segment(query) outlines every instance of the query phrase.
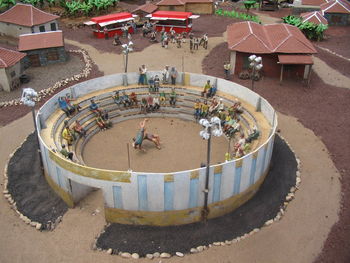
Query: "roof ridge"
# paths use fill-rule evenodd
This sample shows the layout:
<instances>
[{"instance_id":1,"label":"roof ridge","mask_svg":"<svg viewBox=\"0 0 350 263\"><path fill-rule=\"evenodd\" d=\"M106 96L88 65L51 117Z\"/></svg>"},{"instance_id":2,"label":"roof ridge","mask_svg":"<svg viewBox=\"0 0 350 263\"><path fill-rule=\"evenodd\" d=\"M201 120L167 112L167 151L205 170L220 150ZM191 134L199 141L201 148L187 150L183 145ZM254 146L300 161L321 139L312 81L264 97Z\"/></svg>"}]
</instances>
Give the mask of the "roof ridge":
<instances>
[{"instance_id":1,"label":"roof ridge","mask_svg":"<svg viewBox=\"0 0 350 263\"><path fill-rule=\"evenodd\" d=\"M282 45L290 38L291 38L292 35L290 31L287 27L286 24L282 24L286 31L287 31L288 35L284 40L279 43L279 46L278 44L274 50L273 48L273 52L277 52L275 51Z\"/></svg>"}]
</instances>

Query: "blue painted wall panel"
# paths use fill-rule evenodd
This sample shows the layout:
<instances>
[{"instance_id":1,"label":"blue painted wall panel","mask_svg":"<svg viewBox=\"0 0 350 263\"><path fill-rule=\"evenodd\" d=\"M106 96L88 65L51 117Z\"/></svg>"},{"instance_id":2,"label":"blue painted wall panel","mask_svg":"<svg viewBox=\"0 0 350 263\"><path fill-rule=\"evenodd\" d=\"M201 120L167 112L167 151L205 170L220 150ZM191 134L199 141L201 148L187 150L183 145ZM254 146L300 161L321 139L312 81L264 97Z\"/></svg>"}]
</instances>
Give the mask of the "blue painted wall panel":
<instances>
[{"instance_id":1,"label":"blue painted wall panel","mask_svg":"<svg viewBox=\"0 0 350 263\"><path fill-rule=\"evenodd\" d=\"M123 209L122 191L122 190L121 186L113 186L113 193L114 203L114 207L119 209Z\"/></svg>"},{"instance_id":2,"label":"blue painted wall panel","mask_svg":"<svg viewBox=\"0 0 350 263\"><path fill-rule=\"evenodd\" d=\"M253 185L254 183L254 179L256 168L257 158L253 158L252 161L252 165L250 171L250 175L249 186Z\"/></svg>"},{"instance_id":3,"label":"blue painted wall panel","mask_svg":"<svg viewBox=\"0 0 350 263\"><path fill-rule=\"evenodd\" d=\"M236 167L235 173L234 186L233 193L234 195L239 194L240 190L241 179L241 175L242 167Z\"/></svg>"},{"instance_id":4,"label":"blue painted wall panel","mask_svg":"<svg viewBox=\"0 0 350 263\"><path fill-rule=\"evenodd\" d=\"M198 178L196 179L191 179L190 182L190 193L189 204L189 208L197 207L198 205L198 188L199 180Z\"/></svg>"},{"instance_id":5,"label":"blue painted wall panel","mask_svg":"<svg viewBox=\"0 0 350 263\"><path fill-rule=\"evenodd\" d=\"M221 178L222 174L220 173L216 174L214 174L214 178L213 193L213 201L211 202L216 202L220 201L220 197L221 183Z\"/></svg>"},{"instance_id":6,"label":"blue painted wall panel","mask_svg":"<svg viewBox=\"0 0 350 263\"><path fill-rule=\"evenodd\" d=\"M60 188L61 187L62 189L62 185L61 172L59 167L56 167L57 182Z\"/></svg>"},{"instance_id":7,"label":"blue painted wall panel","mask_svg":"<svg viewBox=\"0 0 350 263\"><path fill-rule=\"evenodd\" d=\"M164 211L173 210L174 204L174 182L165 182L164 185Z\"/></svg>"},{"instance_id":8,"label":"blue painted wall panel","mask_svg":"<svg viewBox=\"0 0 350 263\"><path fill-rule=\"evenodd\" d=\"M147 176L145 175L138 175L138 209L140 210L147 211L148 209L148 200L147 181Z\"/></svg>"}]
</instances>

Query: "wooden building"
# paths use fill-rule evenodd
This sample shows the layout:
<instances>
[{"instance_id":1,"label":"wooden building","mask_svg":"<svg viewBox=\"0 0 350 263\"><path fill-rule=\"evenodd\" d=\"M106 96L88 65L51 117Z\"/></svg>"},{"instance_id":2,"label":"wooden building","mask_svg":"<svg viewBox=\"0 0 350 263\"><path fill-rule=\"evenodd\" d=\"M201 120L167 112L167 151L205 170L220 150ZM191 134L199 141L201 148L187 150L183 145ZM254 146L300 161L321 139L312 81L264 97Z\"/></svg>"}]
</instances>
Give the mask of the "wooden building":
<instances>
[{"instance_id":1,"label":"wooden building","mask_svg":"<svg viewBox=\"0 0 350 263\"><path fill-rule=\"evenodd\" d=\"M195 14L212 14L214 11L214 7L213 0L161 0L161 1L157 3L158 9L158 10L163 11L172 11L187 12L191 12Z\"/></svg>"}]
</instances>

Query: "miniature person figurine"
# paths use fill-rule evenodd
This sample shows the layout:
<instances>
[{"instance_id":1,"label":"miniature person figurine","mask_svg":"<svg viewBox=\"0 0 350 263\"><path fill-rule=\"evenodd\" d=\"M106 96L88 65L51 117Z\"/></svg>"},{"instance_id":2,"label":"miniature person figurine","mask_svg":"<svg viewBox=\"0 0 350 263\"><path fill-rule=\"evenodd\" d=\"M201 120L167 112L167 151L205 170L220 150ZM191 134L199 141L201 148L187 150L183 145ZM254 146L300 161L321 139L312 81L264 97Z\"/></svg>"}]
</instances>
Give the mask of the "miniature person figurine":
<instances>
[{"instance_id":1,"label":"miniature person figurine","mask_svg":"<svg viewBox=\"0 0 350 263\"><path fill-rule=\"evenodd\" d=\"M65 127L62 132L62 138L66 140L69 147L70 146L71 146L74 140L74 138L73 133L68 126L69 125L65 125Z\"/></svg>"},{"instance_id":2,"label":"miniature person figurine","mask_svg":"<svg viewBox=\"0 0 350 263\"><path fill-rule=\"evenodd\" d=\"M156 145L156 148L160 150L161 149L160 144L160 140L159 135L155 134L145 133L144 139L151 141Z\"/></svg>"},{"instance_id":3,"label":"miniature person figurine","mask_svg":"<svg viewBox=\"0 0 350 263\"><path fill-rule=\"evenodd\" d=\"M230 72L231 66L229 62L225 62L224 66L225 76L226 79L229 79Z\"/></svg>"},{"instance_id":4,"label":"miniature person figurine","mask_svg":"<svg viewBox=\"0 0 350 263\"><path fill-rule=\"evenodd\" d=\"M207 80L207 82L204 87L203 92L201 94L202 97L208 97L208 92L211 87L210 82L210 80Z\"/></svg>"},{"instance_id":5,"label":"miniature person figurine","mask_svg":"<svg viewBox=\"0 0 350 263\"><path fill-rule=\"evenodd\" d=\"M132 92L129 97L130 101L132 105L136 105L137 106L138 105L138 101L137 96L135 92Z\"/></svg>"},{"instance_id":6,"label":"miniature person figurine","mask_svg":"<svg viewBox=\"0 0 350 263\"><path fill-rule=\"evenodd\" d=\"M176 33L174 29L172 28L174 27L171 27L169 33L170 33L170 37L171 43L175 43L175 33Z\"/></svg>"},{"instance_id":7,"label":"miniature person figurine","mask_svg":"<svg viewBox=\"0 0 350 263\"><path fill-rule=\"evenodd\" d=\"M154 109L154 110L158 110L160 107L160 103L159 98L160 97L156 96L153 98L153 102L154 106L153 105Z\"/></svg>"},{"instance_id":8,"label":"miniature person figurine","mask_svg":"<svg viewBox=\"0 0 350 263\"><path fill-rule=\"evenodd\" d=\"M103 131L107 129L107 125L106 124L103 120L101 114L99 114L95 119L96 123L100 129L101 130Z\"/></svg>"},{"instance_id":9,"label":"miniature person figurine","mask_svg":"<svg viewBox=\"0 0 350 263\"><path fill-rule=\"evenodd\" d=\"M174 85L176 84L176 79L178 74L176 68L174 67L172 67L170 73L171 80L171 84Z\"/></svg>"},{"instance_id":10,"label":"miniature person figurine","mask_svg":"<svg viewBox=\"0 0 350 263\"><path fill-rule=\"evenodd\" d=\"M119 96L119 91L115 91L115 93L116 94L112 95L112 97L115 103L119 106L122 104L122 99L120 95Z\"/></svg>"},{"instance_id":11,"label":"miniature person figurine","mask_svg":"<svg viewBox=\"0 0 350 263\"><path fill-rule=\"evenodd\" d=\"M131 102L128 95L127 95L125 91L123 91L121 99L124 106L124 107L131 106Z\"/></svg>"},{"instance_id":12,"label":"miniature person figurine","mask_svg":"<svg viewBox=\"0 0 350 263\"><path fill-rule=\"evenodd\" d=\"M157 92L159 91L160 84L160 80L158 76L159 75L155 75L154 80L154 91Z\"/></svg>"},{"instance_id":13,"label":"miniature person figurine","mask_svg":"<svg viewBox=\"0 0 350 263\"><path fill-rule=\"evenodd\" d=\"M169 83L170 74L169 67L170 66L166 65L162 73L163 79L163 84L165 84Z\"/></svg>"},{"instance_id":14,"label":"miniature person figurine","mask_svg":"<svg viewBox=\"0 0 350 263\"><path fill-rule=\"evenodd\" d=\"M119 35L116 34L114 37L113 45L118 46L118 45L122 45L122 44L119 38Z\"/></svg>"},{"instance_id":15,"label":"miniature person figurine","mask_svg":"<svg viewBox=\"0 0 350 263\"><path fill-rule=\"evenodd\" d=\"M141 101L141 105L140 112L142 113L146 113L147 111L147 99L144 97L142 97Z\"/></svg>"},{"instance_id":16,"label":"miniature person figurine","mask_svg":"<svg viewBox=\"0 0 350 263\"><path fill-rule=\"evenodd\" d=\"M207 49L208 45L208 36L209 35L205 34L203 36L203 48Z\"/></svg>"},{"instance_id":17,"label":"miniature person figurine","mask_svg":"<svg viewBox=\"0 0 350 263\"><path fill-rule=\"evenodd\" d=\"M174 88L172 88L170 95L170 105L172 105L174 107L176 103L176 99L177 95Z\"/></svg>"},{"instance_id":18,"label":"miniature person figurine","mask_svg":"<svg viewBox=\"0 0 350 263\"><path fill-rule=\"evenodd\" d=\"M142 148L142 144L145 134L145 126L148 119L144 119L139 125L140 125L140 129L137 134L135 138L134 139L133 146L135 149L140 148L138 149L143 150Z\"/></svg>"},{"instance_id":19,"label":"miniature person figurine","mask_svg":"<svg viewBox=\"0 0 350 263\"><path fill-rule=\"evenodd\" d=\"M65 97L59 97L58 100L59 106L61 109L61 110L65 112L67 117L69 117L71 113L70 112L69 107L68 109L68 105L65 99L63 98Z\"/></svg>"},{"instance_id":20,"label":"miniature person figurine","mask_svg":"<svg viewBox=\"0 0 350 263\"><path fill-rule=\"evenodd\" d=\"M198 120L200 117L201 105L199 99L196 99L196 101L194 105L194 111L195 109L194 115L196 120Z\"/></svg>"},{"instance_id":21,"label":"miniature person figurine","mask_svg":"<svg viewBox=\"0 0 350 263\"><path fill-rule=\"evenodd\" d=\"M147 74L147 69L144 64L143 66L142 64L140 73L141 77L141 84L143 85L147 85L147 79L146 72Z\"/></svg>"},{"instance_id":22,"label":"miniature person figurine","mask_svg":"<svg viewBox=\"0 0 350 263\"><path fill-rule=\"evenodd\" d=\"M207 117L209 110L209 105L207 104L207 100L205 100L203 104L201 106L201 117L205 117L203 118Z\"/></svg>"},{"instance_id":23,"label":"miniature person figurine","mask_svg":"<svg viewBox=\"0 0 350 263\"><path fill-rule=\"evenodd\" d=\"M85 137L86 135L86 131L77 119L75 122L74 128L73 126L74 131L80 135L81 137Z\"/></svg>"},{"instance_id":24,"label":"miniature person figurine","mask_svg":"<svg viewBox=\"0 0 350 263\"><path fill-rule=\"evenodd\" d=\"M159 95L159 97L160 105L164 106L166 101L166 96L164 91L161 91Z\"/></svg>"},{"instance_id":25,"label":"miniature person figurine","mask_svg":"<svg viewBox=\"0 0 350 263\"><path fill-rule=\"evenodd\" d=\"M64 157L70 159L72 162L73 160L73 153L68 151L65 146L66 145L62 144L62 148L60 152Z\"/></svg>"},{"instance_id":26,"label":"miniature person figurine","mask_svg":"<svg viewBox=\"0 0 350 263\"><path fill-rule=\"evenodd\" d=\"M199 39L198 38L194 38L193 42L194 40L193 44L194 42L193 47L194 50L198 50L199 44Z\"/></svg>"},{"instance_id":27,"label":"miniature person figurine","mask_svg":"<svg viewBox=\"0 0 350 263\"><path fill-rule=\"evenodd\" d=\"M105 26L103 30L105 39L106 41L109 37L108 34L108 30L106 26Z\"/></svg>"},{"instance_id":28,"label":"miniature person figurine","mask_svg":"<svg viewBox=\"0 0 350 263\"><path fill-rule=\"evenodd\" d=\"M102 120L104 121L104 126L105 124L106 128L111 128L113 124L112 123L109 118L109 114L108 114L107 110L103 110L103 111L101 115Z\"/></svg>"},{"instance_id":29,"label":"miniature person figurine","mask_svg":"<svg viewBox=\"0 0 350 263\"><path fill-rule=\"evenodd\" d=\"M92 98L90 101L91 103L89 107L89 108L92 112L97 114L101 113L101 111L98 106Z\"/></svg>"},{"instance_id":30,"label":"miniature person figurine","mask_svg":"<svg viewBox=\"0 0 350 263\"><path fill-rule=\"evenodd\" d=\"M149 92L147 99L147 103L148 109L149 111L153 111L154 109L154 102L153 98Z\"/></svg>"},{"instance_id":31,"label":"miniature person figurine","mask_svg":"<svg viewBox=\"0 0 350 263\"><path fill-rule=\"evenodd\" d=\"M208 97L212 97L215 96L217 90L216 85L211 85L211 87L210 87L207 95Z\"/></svg>"}]
</instances>

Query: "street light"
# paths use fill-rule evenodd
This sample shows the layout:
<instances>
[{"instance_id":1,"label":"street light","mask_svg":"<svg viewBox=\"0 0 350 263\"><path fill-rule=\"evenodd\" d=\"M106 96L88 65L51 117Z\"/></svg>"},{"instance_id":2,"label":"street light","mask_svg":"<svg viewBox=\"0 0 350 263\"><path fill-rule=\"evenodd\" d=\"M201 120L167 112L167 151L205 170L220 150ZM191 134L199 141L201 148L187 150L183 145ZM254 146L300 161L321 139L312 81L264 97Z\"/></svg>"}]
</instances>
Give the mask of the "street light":
<instances>
[{"instance_id":1,"label":"street light","mask_svg":"<svg viewBox=\"0 0 350 263\"><path fill-rule=\"evenodd\" d=\"M254 88L255 74L261 70L263 68L262 59L261 57L257 57L256 55L252 55L248 57L249 63L250 61L249 67L252 68L253 71L251 76L252 82L252 90L254 90Z\"/></svg>"},{"instance_id":2,"label":"street light","mask_svg":"<svg viewBox=\"0 0 350 263\"><path fill-rule=\"evenodd\" d=\"M205 129L201 131L199 133L202 138L208 141L207 148L207 154L206 175L205 184L204 195L205 193L204 200L204 206L202 210L202 217L205 221L206 220L209 213L208 204L208 198L209 188L208 190L209 182L210 163L211 143L211 136L215 136L218 137L222 135L223 133L221 126L221 120L217 117L212 117L210 121L206 119L201 119L199 122Z\"/></svg>"},{"instance_id":3,"label":"street light","mask_svg":"<svg viewBox=\"0 0 350 263\"><path fill-rule=\"evenodd\" d=\"M122 46L123 51L122 51L125 57L125 63L124 67L125 69L125 73L127 73L128 60L128 56L129 52L132 52L133 50L133 42L131 41L128 42L130 43L124 44Z\"/></svg>"},{"instance_id":4,"label":"street light","mask_svg":"<svg viewBox=\"0 0 350 263\"><path fill-rule=\"evenodd\" d=\"M24 88L22 92L21 101L23 104L29 107L31 107L32 114L35 130L36 135L39 158L41 166L42 168L42 161L40 151L40 147L38 139L38 132L35 115L35 98L39 97L38 96L38 94L34 89L30 88Z\"/></svg>"}]
</instances>

